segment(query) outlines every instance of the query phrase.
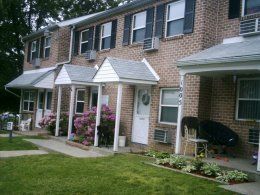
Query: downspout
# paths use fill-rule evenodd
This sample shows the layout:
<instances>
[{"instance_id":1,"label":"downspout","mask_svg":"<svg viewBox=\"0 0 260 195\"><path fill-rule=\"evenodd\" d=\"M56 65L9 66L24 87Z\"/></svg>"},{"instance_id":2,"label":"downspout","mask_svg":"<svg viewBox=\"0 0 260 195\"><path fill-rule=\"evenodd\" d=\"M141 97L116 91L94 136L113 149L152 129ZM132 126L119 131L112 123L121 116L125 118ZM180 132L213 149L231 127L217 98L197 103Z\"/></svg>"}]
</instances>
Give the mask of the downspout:
<instances>
[{"instance_id":1,"label":"downspout","mask_svg":"<svg viewBox=\"0 0 260 195\"><path fill-rule=\"evenodd\" d=\"M70 45L69 57L68 61L60 62L55 65L56 69L59 65L67 64L71 62L72 56L72 52L73 42L74 32L75 26L72 26L71 29Z\"/></svg>"},{"instance_id":2,"label":"downspout","mask_svg":"<svg viewBox=\"0 0 260 195\"><path fill-rule=\"evenodd\" d=\"M5 87L5 91L6 91L14 95L19 98L20 98L20 96L13 92L7 89L6 85Z\"/></svg>"}]
</instances>

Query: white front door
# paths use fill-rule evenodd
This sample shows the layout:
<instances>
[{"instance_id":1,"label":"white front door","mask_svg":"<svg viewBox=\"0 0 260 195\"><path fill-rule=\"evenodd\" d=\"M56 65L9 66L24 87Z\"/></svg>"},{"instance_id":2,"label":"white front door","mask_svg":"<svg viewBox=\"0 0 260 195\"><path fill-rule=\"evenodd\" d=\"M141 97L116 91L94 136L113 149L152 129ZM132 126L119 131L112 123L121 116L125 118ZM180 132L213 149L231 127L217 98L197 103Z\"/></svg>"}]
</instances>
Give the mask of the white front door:
<instances>
[{"instance_id":1,"label":"white front door","mask_svg":"<svg viewBox=\"0 0 260 195\"><path fill-rule=\"evenodd\" d=\"M43 114L44 100L44 92L43 90L39 90L38 93L37 109L36 113L35 126L39 128L40 128L39 123L42 118L43 118Z\"/></svg>"},{"instance_id":2,"label":"white front door","mask_svg":"<svg viewBox=\"0 0 260 195\"><path fill-rule=\"evenodd\" d=\"M135 98L135 107L133 117L133 121L132 138L132 142L144 144L148 145L148 138L149 122L150 114L151 94L151 89L148 87L136 87Z\"/></svg>"},{"instance_id":3,"label":"white front door","mask_svg":"<svg viewBox=\"0 0 260 195\"><path fill-rule=\"evenodd\" d=\"M45 106L44 110L45 108L44 112L44 116L49 115L51 114L51 110L52 100L52 91L46 91L45 98Z\"/></svg>"}]
</instances>

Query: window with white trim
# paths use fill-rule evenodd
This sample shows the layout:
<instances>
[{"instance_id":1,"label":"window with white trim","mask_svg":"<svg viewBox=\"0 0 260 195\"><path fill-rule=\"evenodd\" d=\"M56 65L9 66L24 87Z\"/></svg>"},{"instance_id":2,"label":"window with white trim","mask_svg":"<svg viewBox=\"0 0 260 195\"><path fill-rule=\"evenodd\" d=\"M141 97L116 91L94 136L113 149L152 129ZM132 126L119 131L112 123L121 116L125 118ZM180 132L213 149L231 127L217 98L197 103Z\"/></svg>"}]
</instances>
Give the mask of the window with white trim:
<instances>
[{"instance_id":1,"label":"window with white trim","mask_svg":"<svg viewBox=\"0 0 260 195\"><path fill-rule=\"evenodd\" d=\"M167 5L166 26L166 32L165 30L166 36L167 37L169 37L183 34L184 23L185 9L185 0L179 0L179 1L171 3Z\"/></svg>"},{"instance_id":2,"label":"window with white trim","mask_svg":"<svg viewBox=\"0 0 260 195\"><path fill-rule=\"evenodd\" d=\"M84 104L85 94L85 90L83 89L77 89L76 94L76 114L82 114L84 111Z\"/></svg>"},{"instance_id":3,"label":"window with white trim","mask_svg":"<svg viewBox=\"0 0 260 195\"><path fill-rule=\"evenodd\" d=\"M31 61L38 57L37 54L37 41L33 41L31 45Z\"/></svg>"},{"instance_id":4,"label":"window with white trim","mask_svg":"<svg viewBox=\"0 0 260 195\"><path fill-rule=\"evenodd\" d=\"M96 87L92 87L91 90L90 104L90 108L95 107L97 106L98 96L98 88Z\"/></svg>"},{"instance_id":5,"label":"window with white trim","mask_svg":"<svg viewBox=\"0 0 260 195\"><path fill-rule=\"evenodd\" d=\"M112 22L108 22L110 23L106 23L102 25L101 26L101 40L100 45L101 43L100 48L101 50L108 49L110 48L111 42L111 38L112 26Z\"/></svg>"},{"instance_id":6,"label":"window with white trim","mask_svg":"<svg viewBox=\"0 0 260 195\"><path fill-rule=\"evenodd\" d=\"M81 32L80 45L80 53L82 54L87 52L88 48L88 42L89 30L88 29Z\"/></svg>"},{"instance_id":7,"label":"window with white trim","mask_svg":"<svg viewBox=\"0 0 260 195\"><path fill-rule=\"evenodd\" d=\"M143 41L145 37L146 21L146 11L142 12L141 12L133 15L133 19L132 32L132 43L140 42L144 42Z\"/></svg>"},{"instance_id":8,"label":"window with white trim","mask_svg":"<svg viewBox=\"0 0 260 195\"><path fill-rule=\"evenodd\" d=\"M238 82L238 86L237 105L237 120L260 120L260 78L256 78L252 79L239 79Z\"/></svg>"},{"instance_id":9,"label":"window with white trim","mask_svg":"<svg viewBox=\"0 0 260 195\"><path fill-rule=\"evenodd\" d=\"M243 11L244 15L249 15L253 14L258 13L260 12L260 0L244 0L243 5Z\"/></svg>"},{"instance_id":10,"label":"window with white trim","mask_svg":"<svg viewBox=\"0 0 260 195\"><path fill-rule=\"evenodd\" d=\"M51 42L51 37L45 37L44 46L44 58L49 58L50 54Z\"/></svg>"},{"instance_id":11,"label":"window with white trim","mask_svg":"<svg viewBox=\"0 0 260 195\"><path fill-rule=\"evenodd\" d=\"M23 110L26 111L34 111L34 106L35 96L35 92L33 91L24 91L23 94Z\"/></svg>"},{"instance_id":12,"label":"window with white trim","mask_svg":"<svg viewBox=\"0 0 260 195\"><path fill-rule=\"evenodd\" d=\"M177 89L163 88L165 89L161 89L160 98L159 118L159 123L171 124L175 124L177 123L178 111L179 90Z\"/></svg>"},{"instance_id":13,"label":"window with white trim","mask_svg":"<svg viewBox=\"0 0 260 195\"><path fill-rule=\"evenodd\" d=\"M52 92L50 91L46 93L46 108L47 110L51 110L52 96Z\"/></svg>"}]
</instances>

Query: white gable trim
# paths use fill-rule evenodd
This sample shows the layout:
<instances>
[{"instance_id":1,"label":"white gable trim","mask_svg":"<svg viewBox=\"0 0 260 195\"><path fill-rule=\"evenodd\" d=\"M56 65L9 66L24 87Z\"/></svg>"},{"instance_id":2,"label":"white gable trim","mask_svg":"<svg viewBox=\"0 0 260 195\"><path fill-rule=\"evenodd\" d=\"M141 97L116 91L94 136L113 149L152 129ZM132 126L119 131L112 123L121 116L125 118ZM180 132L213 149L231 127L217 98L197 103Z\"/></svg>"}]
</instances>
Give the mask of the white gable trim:
<instances>
[{"instance_id":1,"label":"white gable trim","mask_svg":"<svg viewBox=\"0 0 260 195\"><path fill-rule=\"evenodd\" d=\"M63 66L57 77L55 81L55 85L61 85L72 84L72 82L69 76L69 74L68 74L66 69L65 66Z\"/></svg>"},{"instance_id":2,"label":"white gable trim","mask_svg":"<svg viewBox=\"0 0 260 195\"><path fill-rule=\"evenodd\" d=\"M158 82L160 79L160 77L159 76L149 63L145 58L141 61L144 63L145 63L145 64L155 77L157 80Z\"/></svg>"},{"instance_id":3,"label":"white gable trim","mask_svg":"<svg viewBox=\"0 0 260 195\"><path fill-rule=\"evenodd\" d=\"M108 59L105 59L105 60L100 67L97 72L93 79L93 82L101 83L110 82L117 82L119 81L119 77L110 63Z\"/></svg>"}]
</instances>

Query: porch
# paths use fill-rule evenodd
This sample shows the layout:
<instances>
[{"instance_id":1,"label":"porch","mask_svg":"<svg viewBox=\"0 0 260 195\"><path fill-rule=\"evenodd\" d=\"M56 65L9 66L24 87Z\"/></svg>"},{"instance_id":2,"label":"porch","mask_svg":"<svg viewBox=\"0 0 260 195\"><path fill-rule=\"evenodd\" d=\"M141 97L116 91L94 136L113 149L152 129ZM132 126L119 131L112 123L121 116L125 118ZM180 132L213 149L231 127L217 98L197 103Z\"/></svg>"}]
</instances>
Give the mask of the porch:
<instances>
[{"instance_id":1,"label":"porch","mask_svg":"<svg viewBox=\"0 0 260 195\"><path fill-rule=\"evenodd\" d=\"M180 70L181 78L181 90L177 130L176 145L176 153L181 153L182 140L181 133L181 122L184 115L185 117L185 107L193 106L185 104L186 78L187 75L193 75L200 78L198 112L198 118L201 120L210 120L222 123L238 135L239 139L237 144L233 149L234 154L238 156L250 159L254 152L258 159L258 167L251 165L250 160L243 160L230 157L229 162L225 162L209 158L208 161L214 161L221 165L242 169L252 172L260 171L260 160L259 137L259 133L260 106L259 102L260 82L260 55L259 51L260 39L255 37L247 39L237 38L234 42L226 41L222 44L213 47L188 57L182 59L178 61L178 66ZM250 130L254 130L254 136Z\"/></svg>"}]
</instances>

